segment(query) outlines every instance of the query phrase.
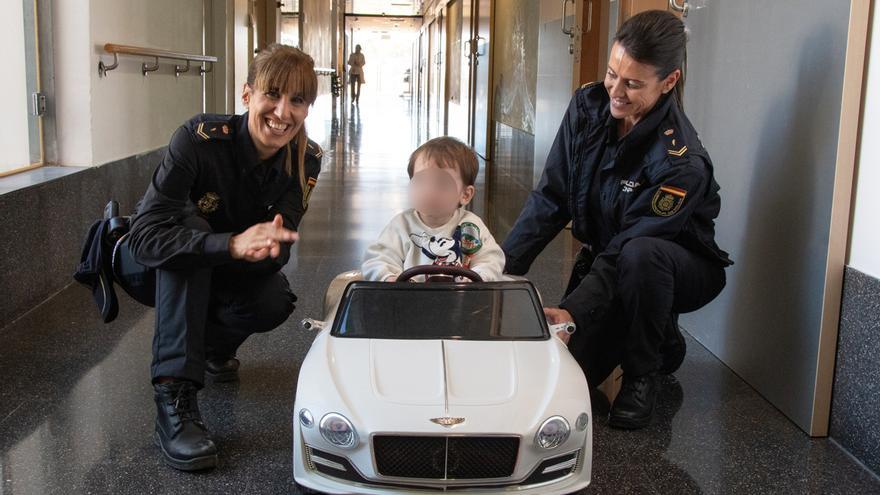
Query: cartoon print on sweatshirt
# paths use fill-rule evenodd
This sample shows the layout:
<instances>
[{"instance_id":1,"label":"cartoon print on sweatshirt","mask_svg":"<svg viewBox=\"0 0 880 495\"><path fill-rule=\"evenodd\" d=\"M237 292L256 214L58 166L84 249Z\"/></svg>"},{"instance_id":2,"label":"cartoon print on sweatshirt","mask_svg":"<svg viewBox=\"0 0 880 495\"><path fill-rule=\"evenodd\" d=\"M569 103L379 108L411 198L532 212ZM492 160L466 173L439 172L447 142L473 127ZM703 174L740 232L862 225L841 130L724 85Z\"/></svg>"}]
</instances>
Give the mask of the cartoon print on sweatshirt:
<instances>
[{"instance_id":1,"label":"cartoon print on sweatshirt","mask_svg":"<svg viewBox=\"0 0 880 495\"><path fill-rule=\"evenodd\" d=\"M479 228L471 222L466 222L456 227L452 238L430 235L424 232L420 234L410 234L411 239L415 245L419 247L425 255L432 260L434 265L455 266L469 267L471 259L482 246L479 235Z\"/></svg>"}]
</instances>

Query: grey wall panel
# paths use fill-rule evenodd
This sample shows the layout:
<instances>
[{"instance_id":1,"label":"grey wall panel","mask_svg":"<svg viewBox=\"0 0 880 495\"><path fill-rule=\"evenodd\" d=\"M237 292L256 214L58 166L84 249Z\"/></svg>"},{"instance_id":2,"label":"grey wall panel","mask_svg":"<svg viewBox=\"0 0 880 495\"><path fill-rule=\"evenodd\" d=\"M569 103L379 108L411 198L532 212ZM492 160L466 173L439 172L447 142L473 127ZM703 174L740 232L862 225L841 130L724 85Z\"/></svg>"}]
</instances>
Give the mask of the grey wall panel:
<instances>
[{"instance_id":1,"label":"grey wall panel","mask_svg":"<svg viewBox=\"0 0 880 495\"><path fill-rule=\"evenodd\" d=\"M92 222L102 216L104 207L111 198L120 202L120 212L130 214L146 190L153 172L164 155L165 147L95 167L87 168L30 186L8 192L0 190L0 212L13 212L0 215L0 230L4 235L0 240L0 292L0 330L14 320L72 282L72 276L79 262L83 240ZM33 173L50 173L50 169L37 169ZM26 175L7 177L25 180Z\"/></svg>"},{"instance_id":2,"label":"grey wall panel","mask_svg":"<svg viewBox=\"0 0 880 495\"><path fill-rule=\"evenodd\" d=\"M686 20L690 30L689 65L685 108L714 160L717 180L722 185L722 211L718 221L718 244L731 252L737 265L728 270L728 288L710 306L681 320L684 327L802 428L809 429L813 403L831 209L849 10L848 3L813 0L739 0L709 2L707 8L692 12Z\"/></svg>"}]
</instances>

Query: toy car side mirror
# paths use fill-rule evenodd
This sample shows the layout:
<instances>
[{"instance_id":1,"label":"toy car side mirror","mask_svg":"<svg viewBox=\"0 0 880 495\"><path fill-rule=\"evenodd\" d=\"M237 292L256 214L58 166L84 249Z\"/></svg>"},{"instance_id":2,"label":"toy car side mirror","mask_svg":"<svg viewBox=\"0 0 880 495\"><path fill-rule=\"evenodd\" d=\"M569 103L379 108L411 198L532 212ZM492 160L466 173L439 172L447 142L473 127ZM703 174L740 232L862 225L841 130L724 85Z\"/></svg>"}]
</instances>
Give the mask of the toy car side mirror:
<instances>
[{"instance_id":1,"label":"toy car side mirror","mask_svg":"<svg viewBox=\"0 0 880 495\"><path fill-rule=\"evenodd\" d=\"M324 328L325 322L316 320L310 318L306 318L301 321L301 326L303 330L312 331L312 330L316 331L320 331Z\"/></svg>"}]
</instances>

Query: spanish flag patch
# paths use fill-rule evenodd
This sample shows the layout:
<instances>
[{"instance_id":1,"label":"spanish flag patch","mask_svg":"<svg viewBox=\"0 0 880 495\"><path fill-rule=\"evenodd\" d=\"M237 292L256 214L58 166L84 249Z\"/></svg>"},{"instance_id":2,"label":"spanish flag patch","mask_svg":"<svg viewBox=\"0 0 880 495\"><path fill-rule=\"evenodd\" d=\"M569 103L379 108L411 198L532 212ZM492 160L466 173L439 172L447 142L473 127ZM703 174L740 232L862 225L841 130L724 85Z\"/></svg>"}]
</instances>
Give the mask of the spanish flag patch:
<instances>
[{"instance_id":1,"label":"spanish flag patch","mask_svg":"<svg viewBox=\"0 0 880 495\"><path fill-rule=\"evenodd\" d=\"M659 216L667 217L675 214L681 208L688 191L675 187L662 184L653 197L652 202L652 211Z\"/></svg>"},{"instance_id":2,"label":"spanish flag patch","mask_svg":"<svg viewBox=\"0 0 880 495\"><path fill-rule=\"evenodd\" d=\"M313 177L309 177L306 183L305 191L303 191L302 200L303 209L306 210L308 209L308 205L311 194L317 182L317 179Z\"/></svg>"}]
</instances>

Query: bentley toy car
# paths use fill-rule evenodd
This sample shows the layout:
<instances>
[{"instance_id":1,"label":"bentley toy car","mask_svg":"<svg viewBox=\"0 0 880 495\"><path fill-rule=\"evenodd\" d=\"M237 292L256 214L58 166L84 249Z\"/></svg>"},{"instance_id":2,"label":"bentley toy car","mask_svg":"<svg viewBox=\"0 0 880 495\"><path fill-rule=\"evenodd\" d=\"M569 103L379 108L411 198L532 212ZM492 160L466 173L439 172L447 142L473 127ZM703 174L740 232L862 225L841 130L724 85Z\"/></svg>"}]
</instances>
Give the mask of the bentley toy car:
<instances>
[{"instance_id":1,"label":"bentley toy car","mask_svg":"<svg viewBox=\"0 0 880 495\"><path fill-rule=\"evenodd\" d=\"M546 322L537 291L529 281L482 282L476 273L462 268L427 266L406 270L396 282L361 282L344 273L327 290L324 321L304 320L303 326L319 331L300 369L293 416L293 468L295 482L305 488L332 494L438 493L443 491L553 495L572 493L590 484L592 447L591 405L586 380L578 364ZM447 282L407 283L412 277L427 275L447 275ZM462 283L460 277L469 277L472 283Z\"/></svg>"}]
</instances>

